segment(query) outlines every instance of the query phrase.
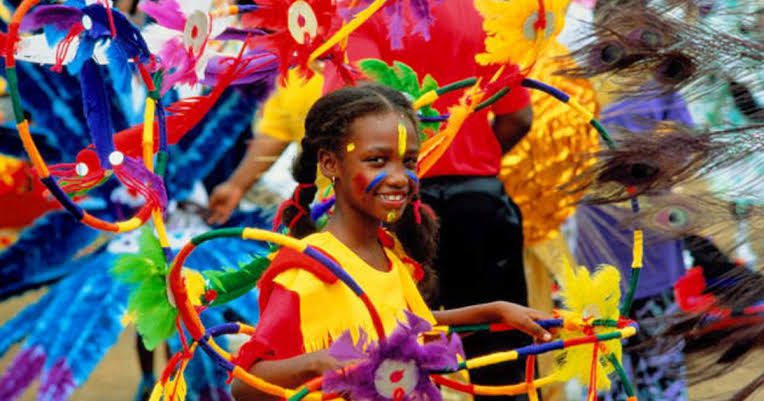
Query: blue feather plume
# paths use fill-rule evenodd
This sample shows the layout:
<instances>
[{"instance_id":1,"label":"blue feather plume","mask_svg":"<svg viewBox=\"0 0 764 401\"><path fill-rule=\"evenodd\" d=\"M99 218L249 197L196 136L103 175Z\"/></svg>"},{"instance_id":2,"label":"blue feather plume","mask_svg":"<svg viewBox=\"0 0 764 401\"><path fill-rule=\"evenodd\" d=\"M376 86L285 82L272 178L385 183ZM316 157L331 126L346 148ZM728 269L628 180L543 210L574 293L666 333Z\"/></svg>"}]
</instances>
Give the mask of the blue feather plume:
<instances>
[{"instance_id":1,"label":"blue feather plume","mask_svg":"<svg viewBox=\"0 0 764 401\"><path fill-rule=\"evenodd\" d=\"M110 169L110 164L107 157L114 151L113 133L114 134L110 113L109 102L104 84L104 80L100 72L100 68L94 60L90 59L84 62L80 75L80 80L82 91L82 98L85 116L87 121L93 143L103 169Z\"/></svg>"},{"instance_id":2,"label":"blue feather plume","mask_svg":"<svg viewBox=\"0 0 764 401\"><path fill-rule=\"evenodd\" d=\"M169 192L177 199L185 199L189 194L195 182L207 176L215 166L229 151L234 144L239 133L249 129L254 113L257 100L248 97L233 89L228 89L212 109L197 126L184 136L177 146L180 151L173 153L173 162L169 165L166 184ZM227 132L226 136L220 133Z\"/></svg>"},{"instance_id":3,"label":"blue feather plume","mask_svg":"<svg viewBox=\"0 0 764 401\"><path fill-rule=\"evenodd\" d=\"M77 262L72 260L79 252L83 252L86 247L94 242L98 236L98 232L78 222L66 212L52 212L34 222L31 226L22 232L16 243L0 252L0 300L4 299L30 289L37 288L48 283L59 279L80 267Z\"/></svg>"},{"instance_id":4,"label":"blue feather plume","mask_svg":"<svg viewBox=\"0 0 764 401\"><path fill-rule=\"evenodd\" d=\"M14 345L26 338L34 327L38 316L42 315L43 311L47 309L54 298L52 293L48 293L36 302L28 305L12 318L4 323L0 327L0 358Z\"/></svg>"}]
</instances>

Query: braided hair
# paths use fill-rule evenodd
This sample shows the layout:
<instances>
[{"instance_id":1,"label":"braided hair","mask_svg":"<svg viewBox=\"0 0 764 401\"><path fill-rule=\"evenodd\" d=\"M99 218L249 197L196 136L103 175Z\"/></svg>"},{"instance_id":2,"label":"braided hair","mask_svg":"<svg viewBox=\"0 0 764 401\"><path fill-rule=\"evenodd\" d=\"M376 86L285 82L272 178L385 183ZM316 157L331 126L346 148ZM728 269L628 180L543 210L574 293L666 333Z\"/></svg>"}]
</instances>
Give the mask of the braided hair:
<instances>
[{"instance_id":1,"label":"braided hair","mask_svg":"<svg viewBox=\"0 0 764 401\"><path fill-rule=\"evenodd\" d=\"M386 86L375 84L364 84L356 87L346 87L323 96L312 106L305 120L305 135L301 142L301 151L293 165L293 176L298 185L290 201L283 209L281 217L290 230L290 235L300 238L316 232L316 225L310 216L309 209L317 190L315 184L319 150L326 150L339 153L349 134L349 128L356 119L369 115L382 114L393 112L407 118L415 128L418 120L409 100L401 93ZM404 248L409 255L420 263L430 266L436 250L437 223L434 215L425 206L426 213L420 213L419 199L415 197L415 202L409 205L398 222L389 227L401 241ZM422 224L414 224L415 219Z\"/></svg>"}]
</instances>

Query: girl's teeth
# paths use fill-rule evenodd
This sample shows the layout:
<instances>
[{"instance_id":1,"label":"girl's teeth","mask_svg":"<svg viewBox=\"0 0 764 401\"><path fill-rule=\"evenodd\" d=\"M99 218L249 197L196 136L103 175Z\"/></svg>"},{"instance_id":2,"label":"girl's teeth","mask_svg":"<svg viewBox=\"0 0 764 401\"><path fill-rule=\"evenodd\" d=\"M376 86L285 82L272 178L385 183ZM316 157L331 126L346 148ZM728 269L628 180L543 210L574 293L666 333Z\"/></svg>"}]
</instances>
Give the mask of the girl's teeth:
<instances>
[{"instance_id":1,"label":"girl's teeth","mask_svg":"<svg viewBox=\"0 0 764 401\"><path fill-rule=\"evenodd\" d=\"M403 200L404 196L399 194L397 195L390 195L384 194L380 196L385 200L392 201L398 201Z\"/></svg>"}]
</instances>

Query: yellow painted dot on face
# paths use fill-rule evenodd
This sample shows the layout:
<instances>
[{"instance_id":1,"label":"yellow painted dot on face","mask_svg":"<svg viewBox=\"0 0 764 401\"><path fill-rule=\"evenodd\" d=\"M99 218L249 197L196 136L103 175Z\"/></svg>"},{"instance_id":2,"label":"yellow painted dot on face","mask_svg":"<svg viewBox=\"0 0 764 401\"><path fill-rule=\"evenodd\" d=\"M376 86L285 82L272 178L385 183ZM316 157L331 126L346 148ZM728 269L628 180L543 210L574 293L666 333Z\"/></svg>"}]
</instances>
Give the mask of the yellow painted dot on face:
<instances>
[{"instance_id":1,"label":"yellow painted dot on face","mask_svg":"<svg viewBox=\"0 0 764 401\"><path fill-rule=\"evenodd\" d=\"M387 222L392 222L396 219L397 215L396 212L391 211L391 212L388 213L386 218Z\"/></svg>"},{"instance_id":2,"label":"yellow painted dot on face","mask_svg":"<svg viewBox=\"0 0 764 401\"><path fill-rule=\"evenodd\" d=\"M353 143L348 143L346 147L346 151L349 153L354 151L355 149L355 144Z\"/></svg>"},{"instance_id":3,"label":"yellow painted dot on face","mask_svg":"<svg viewBox=\"0 0 764 401\"><path fill-rule=\"evenodd\" d=\"M402 122L398 122L398 153L399 157L403 157L406 151L407 135L407 131L405 126Z\"/></svg>"}]
</instances>

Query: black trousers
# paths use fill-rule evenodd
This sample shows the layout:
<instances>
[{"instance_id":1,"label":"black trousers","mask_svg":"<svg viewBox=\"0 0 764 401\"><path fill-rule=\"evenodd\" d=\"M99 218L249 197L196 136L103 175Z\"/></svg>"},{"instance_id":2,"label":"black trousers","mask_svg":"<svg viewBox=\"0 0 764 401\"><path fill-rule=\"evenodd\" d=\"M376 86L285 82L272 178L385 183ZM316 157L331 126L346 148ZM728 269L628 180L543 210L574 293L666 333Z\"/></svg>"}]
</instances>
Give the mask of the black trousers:
<instances>
[{"instance_id":1,"label":"black trousers","mask_svg":"<svg viewBox=\"0 0 764 401\"><path fill-rule=\"evenodd\" d=\"M434 266L439 275L439 291L436 303L432 306L436 309L442 306L448 309L499 300L504 300L520 304L527 305L527 289L524 275L522 250L523 246L522 221L520 210L505 193L501 182L495 177L446 176L422 180L421 187L422 200L433 208L440 219L441 227L437 258ZM531 343L530 337L514 331L503 333L477 333L462 339L468 357L480 356L497 351L504 351ZM473 383L489 385L518 383L524 381L524 360L487 367L469 372ZM513 401L528 400L526 395L511 397L476 397L476 400Z\"/></svg>"}]
</instances>

